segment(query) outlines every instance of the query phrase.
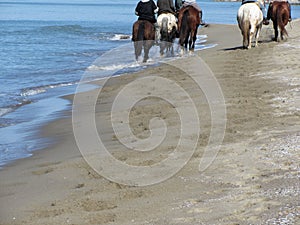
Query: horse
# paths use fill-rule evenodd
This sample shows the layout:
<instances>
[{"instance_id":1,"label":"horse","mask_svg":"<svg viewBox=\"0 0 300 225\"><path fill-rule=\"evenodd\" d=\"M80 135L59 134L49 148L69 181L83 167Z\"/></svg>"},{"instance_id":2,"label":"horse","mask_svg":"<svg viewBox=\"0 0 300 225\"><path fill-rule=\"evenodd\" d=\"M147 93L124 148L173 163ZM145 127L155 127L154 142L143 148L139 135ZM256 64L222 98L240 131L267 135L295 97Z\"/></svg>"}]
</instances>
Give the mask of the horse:
<instances>
[{"instance_id":1,"label":"horse","mask_svg":"<svg viewBox=\"0 0 300 225\"><path fill-rule=\"evenodd\" d=\"M276 1L272 3L272 6L269 6L268 13L268 14L273 22L273 26L275 33L275 41L280 42L280 39L281 37L281 41L285 39L283 38L288 36L288 34L285 28L289 20L290 10L287 2L278 2ZM279 39L278 35L279 37L278 26L280 30L280 37Z\"/></svg>"},{"instance_id":2,"label":"horse","mask_svg":"<svg viewBox=\"0 0 300 225\"><path fill-rule=\"evenodd\" d=\"M179 43L182 49L182 51L187 48L188 42L189 44L189 49L190 51L194 51L195 44L197 36L197 31L200 24L201 18L200 18L198 10L191 6L185 6L187 7L183 7L179 10L178 17L178 27L179 39Z\"/></svg>"},{"instance_id":3,"label":"horse","mask_svg":"<svg viewBox=\"0 0 300 225\"><path fill-rule=\"evenodd\" d=\"M155 37L155 29L154 24L150 22L145 20L138 20L133 24L132 35L132 41L134 42L135 56L137 61L142 52L143 47L144 49L144 53L143 62L147 62L149 55L150 48L154 45Z\"/></svg>"},{"instance_id":4,"label":"horse","mask_svg":"<svg viewBox=\"0 0 300 225\"><path fill-rule=\"evenodd\" d=\"M258 2L251 2L242 4L239 9L237 15L237 21L243 37L243 48L246 49L250 49L252 45L252 40L254 35L255 41L255 47L259 46L258 45L258 41L263 21L263 14L261 9L260 8L260 4L266 5L265 4L263 0L259 0Z\"/></svg>"},{"instance_id":5,"label":"horse","mask_svg":"<svg viewBox=\"0 0 300 225\"><path fill-rule=\"evenodd\" d=\"M175 15L171 13L163 13L158 16L157 21L159 27L160 33L160 54L163 55L165 50L166 50L166 53L171 52L172 55L174 55L174 51L173 44L176 37L177 29L177 23Z\"/></svg>"}]
</instances>

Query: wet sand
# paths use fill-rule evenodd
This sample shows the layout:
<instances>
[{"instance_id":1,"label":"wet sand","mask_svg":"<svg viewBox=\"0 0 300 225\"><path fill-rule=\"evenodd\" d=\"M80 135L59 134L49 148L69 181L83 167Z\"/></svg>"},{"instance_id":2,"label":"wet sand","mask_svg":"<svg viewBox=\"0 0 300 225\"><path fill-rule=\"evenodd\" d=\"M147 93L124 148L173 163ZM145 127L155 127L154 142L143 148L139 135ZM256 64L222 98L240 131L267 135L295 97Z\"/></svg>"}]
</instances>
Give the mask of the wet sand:
<instances>
[{"instance_id":1,"label":"wet sand","mask_svg":"<svg viewBox=\"0 0 300 225\"><path fill-rule=\"evenodd\" d=\"M144 224L164 225L169 224L297 224L300 220L299 192L300 130L300 53L300 21L296 20L292 22L292 30L288 25L289 41L278 43L271 41L273 31L270 26L264 26L258 47L247 51L241 48L242 41L240 31L236 25L212 25L201 29L199 33L208 35L208 44L218 44L215 48L195 52L196 56L182 58L176 62L188 66L199 56L208 65L219 84L225 99L227 123L223 143L215 160L205 171L199 172L198 168L208 143L212 125L209 105L204 92L195 85L195 81L174 66L167 64L111 79L106 83L101 96L97 101L95 119L98 132L113 156L122 161L135 166L151 166L170 156L180 134L180 118L174 106L158 98L150 97L136 105L132 110L129 123L134 134L140 138L149 138L151 128L158 131L160 127L149 127L150 118L157 117L163 119L168 126L167 136L154 152L149 152L143 155L124 150L110 124L110 109L116 97L124 86L140 78L155 77L171 80L186 90L196 106L201 126L201 132L199 140L192 134L186 138L196 144L196 150L187 164L177 173L165 181L142 187L128 186L109 181L94 171L83 158L75 142L70 111L64 112L68 117L49 124L41 131L41 135L53 138L58 144L41 151L36 151L32 157L16 161L0 171L0 200L1 204L0 217L0 224ZM152 90L162 95L174 95L181 105L185 104L186 98L176 93L169 93L162 87ZM141 85L137 92L141 92L146 88ZM74 96L65 96L72 101Z\"/></svg>"}]
</instances>

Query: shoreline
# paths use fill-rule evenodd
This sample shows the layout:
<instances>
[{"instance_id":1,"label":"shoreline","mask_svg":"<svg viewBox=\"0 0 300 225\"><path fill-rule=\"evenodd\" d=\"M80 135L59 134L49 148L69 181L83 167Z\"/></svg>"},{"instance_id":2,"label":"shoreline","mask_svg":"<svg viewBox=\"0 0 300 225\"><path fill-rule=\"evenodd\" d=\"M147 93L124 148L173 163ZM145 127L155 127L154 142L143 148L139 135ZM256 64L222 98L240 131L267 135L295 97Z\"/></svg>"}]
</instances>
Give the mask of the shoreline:
<instances>
[{"instance_id":1,"label":"shoreline","mask_svg":"<svg viewBox=\"0 0 300 225\"><path fill-rule=\"evenodd\" d=\"M262 205L270 207L273 214L278 211L278 206L272 202L255 194L255 185L262 185L264 189L264 183L259 181L258 177L270 183L275 182L273 178L284 174L280 167L270 171L260 164L261 153L256 152L253 157L246 149L254 150L259 144L265 153L269 148L267 128L271 129L274 133L268 134L275 140L282 140L281 133L292 136L300 130L296 125L292 130L292 122L296 115L284 116L283 125L277 124L272 128L272 118L266 119L270 112L264 115L264 111L260 112L261 109L268 110L272 109L268 102L272 101L272 94L276 93L268 82L274 79L266 76L258 79L256 73L266 73L272 63L269 59L267 65L255 63L263 68L256 68L253 73L248 73L246 67L233 64L240 61L239 57L247 55L252 59L260 55L267 57L267 53L275 51L278 44L268 40L270 33L266 26L263 33L263 41L259 47L247 51L240 49L241 43L241 36L237 25L221 25L213 24L208 27L200 30L200 34L204 33L208 35L208 44L219 43L216 47L196 52L212 69L225 93L225 97L229 102L229 112L231 116L228 120L228 127L220 157L206 172L205 177L191 171L195 166L201 153L199 149L183 170L166 182L146 188L126 187L108 181L96 174L83 160L72 135L71 111L62 112L69 117L57 120L48 124L42 129L41 134L59 140L56 144L40 151L34 151L30 158L21 159L6 166L0 171L1 177L4 181L1 185L1 202L10 202L5 210L1 207L1 224L51 224L53 219L53 223L62 224L70 222L77 224L101 224L123 224L130 221L134 224L146 224L146 220L156 224L166 224L159 209L165 209L167 218L173 220L172 224L192 224L193 219L192 214L199 222L202 217L194 215L197 211L204 214L201 202L209 209L217 209L215 205L205 201L205 193L200 193L201 198L191 197L199 195L197 188L203 182L213 187L213 192L207 190L209 198L215 199L229 196L230 189L237 189L240 184L242 192L252 188L253 194L240 195L238 191L234 192L237 199L229 199L232 207L237 208L246 204L250 209L244 208L245 212L237 210L236 216L231 214L226 209L222 215L223 219L228 222L241 221L244 216L255 210L266 212ZM146 74L154 74L164 70L168 78L169 67L164 65L127 75L113 78L108 87L113 91L136 77ZM235 87L228 85L226 80L230 80L230 71L235 72L239 69L243 69L240 75L250 82L249 91L250 96L243 96L243 88ZM258 125L255 117L247 121L238 114L253 108L253 113L259 114ZM174 204L173 211L164 204L159 202L160 197L166 195L164 201ZM162 188L173 190L179 197L172 202L172 194L167 194ZM129 213L122 201L129 203L131 209L137 210L140 214ZM294 165L293 159L288 159L282 169L289 171L288 166ZM146 215L136 208L135 204L141 205L141 209L147 209L150 215ZM291 39L300 37L294 34L300 30L296 28L288 31L292 34ZM254 159L258 160L259 166L264 169L261 173L251 166L257 166ZM240 169L244 171L239 176L230 170L231 166L236 170ZM274 83L280 90L284 91L288 85ZM221 159L229 163L220 171ZM276 106L276 110L286 113L286 109L282 106ZM181 176L191 181L187 187L185 181L179 181ZM257 216L249 214L249 221L257 221ZM245 149L244 153L238 151L226 152L230 149ZM209 216L207 223L215 221L216 217ZM232 174L237 175L237 182L229 178ZM230 156L238 158L240 162L236 163ZM245 124L249 125L248 131L243 131ZM84 209L83 218L77 214ZM239 76L234 76L241 86ZM63 97L72 100L72 95ZM187 188L191 193L182 193ZM262 132L258 139L256 132ZM251 200L243 199L247 195ZM299 19L292 22L299 24ZM236 93L229 89L237 89ZM107 91L107 99L111 98ZM207 180L209 176L214 182ZM286 126L287 130L279 129ZM279 179L275 186L280 185ZM262 125L263 130L257 130ZM227 60L232 64L226 65ZM202 142L198 148L202 149ZM258 93L264 97L259 98ZM223 34L225 39L220 39ZM72 199L68 202L68 196ZM252 160L248 162L249 156ZM219 172L214 173L214 169ZM226 75L222 76L223 71ZM189 214L190 209L193 213Z\"/></svg>"},{"instance_id":2,"label":"shoreline","mask_svg":"<svg viewBox=\"0 0 300 225\"><path fill-rule=\"evenodd\" d=\"M58 115L63 112L70 106L70 102L59 103L64 100L64 95L74 94L79 81L72 85L63 85L62 87L50 88L46 91L50 93L48 97L34 99L31 103L18 108L7 115L12 118L16 115L15 117L21 117L25 122L27 118L28 122L15 124L11 126L3 127L3 133L5 133L7 129L10 130L9 134L14 132L21 137L26 136L26 128L30 126L22 124L31 124L31 128L35 130L40 130L42 127L55 120L58 120L62 117ZM134 61L126 67L126 61L124 69L122 63L116 66L112 65L111 67L104 65L104 72L95 70L95 73L101 77L89 82L97 84L97 80L105 79L105 76L110 77L109 73L113 73L113 76L120 76L133 73L149 68L157 66L161 63L157 55L158 48L157 46L153 54L153 61L144 65L135 65ZM27 139L17 138L17 140L24 144L24 153L19 156L8 156L6 160L1 163L0 169L13 162L24 158L31 157L34 152L51 146L51 141L47 143L44 141L40 141L41 138L38 131L36 135L31 135L31 140ZM44 110L48 113L47 116L43 115L32 119L31 111L36 111L40 112L42 107L48 107L48 105L55 105L57 109ZM93 64L87 68L85 73L93 73L93 69L89 70L89 67L97 67L98 65ZM211 46L199 42L199 48L211 48ZM20 148L20 146L9 146L9 149ZM92 89L93 87L87 83L87 89ZM201 37L202 42L207 39ZM14 142L10 141L7 145L9 145ZM28 114L28 118L22 116ZM8 136L5 140L10 140ZM127 44L120 46L128 46ZM103 72L104 77L101 76Z\"/></svg>"}]
</instances>

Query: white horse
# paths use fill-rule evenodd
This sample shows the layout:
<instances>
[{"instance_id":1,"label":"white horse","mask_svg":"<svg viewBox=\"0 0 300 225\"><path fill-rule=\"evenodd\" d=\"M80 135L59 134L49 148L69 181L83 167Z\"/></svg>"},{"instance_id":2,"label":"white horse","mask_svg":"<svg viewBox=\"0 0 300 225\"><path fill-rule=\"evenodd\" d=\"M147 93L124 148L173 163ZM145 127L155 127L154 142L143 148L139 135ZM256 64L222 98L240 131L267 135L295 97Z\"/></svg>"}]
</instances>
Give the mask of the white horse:
<instances>
[{"instance_id":1,"label":"white horse","mask_svg":"<svg viewBox=\"0 0 300 225\"><path fill-rule=\"evenodd\" d=\"M245 48L250 49L252 44L253 36L255 37L255 47L257 47L258 43L259 36L262 26L263 18L263 14L261 9L260 8L260 4L264 5L264 1L262 0L257 1L259 2L252 2L246 3L240 6L237 16L238 24L242 34L243 38L243 48Z\"/></svg>"},{"instance_id":2,"label":"white horse","mask_svg":"<svg viewBox=\"0 0 300 225\"><path fill-rule=\"evenodd\" d=\"M177 25L177 21L175 15L174 15L170 13L163 13L158 16L157 21L160 31L160 54L163 55L164 53L165 48L167 52L170 51L171 51L172 54L174 54L173 44L176 37Z\"/></svg>"}]
</instances>

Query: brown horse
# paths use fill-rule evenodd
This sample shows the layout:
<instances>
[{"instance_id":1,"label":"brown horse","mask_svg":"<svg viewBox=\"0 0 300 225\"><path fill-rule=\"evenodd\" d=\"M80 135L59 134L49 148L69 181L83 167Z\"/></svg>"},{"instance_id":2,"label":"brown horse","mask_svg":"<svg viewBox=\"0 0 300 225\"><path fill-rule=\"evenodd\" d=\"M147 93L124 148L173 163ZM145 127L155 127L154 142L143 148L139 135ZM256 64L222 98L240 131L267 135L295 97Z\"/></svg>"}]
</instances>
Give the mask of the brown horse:
<instances>
[{"instance_id":1,"label":"brown horse","mask_svg":"<svg viewBox=\"0 0 300 225\"><path fill-rule=\"evenodd\" d=\"M279 42L279 41L284 39L284 36L288 37L288 34L285 28L289 20L290 11L289 10L289 6L287 2L280 2L275 1L273 4L269 6L268 13L268 18L272 18L271 19L273 22L273 26L275 33L275 38L274 40ZM278 31L278 26L280 30L280 39L278 36L279 32Z\"/></svg>"},{"instance_id":2,"label":"brown horse","mask_svg":"<svg viewBox=\"0 0 300 225\"><path fill-rule=\"evenodd\" d=\"M134 23L132 33L132 41L134 42L135 54L136 60L138 60L138 58L141 54L142 52L142 48L144 48L144 55L143 62L147 61L149 57L149 52L150 48L154 45L155 35L155 29L154 25L150 22L145 20L139 20Z\"/></svg>"},{"instance_id":3,"label":"brown horse","mask_svg":"<svg viewBox=\"0 0 300 225\"><path fill-rule=\"evenodd\" d=\"M178 17L178 27L179 39L179 43L183 51L183 46L186 50L189 42L189 50L192 51L194 50L197 34L198 27L200 23L200 18L198 10L191 6L186 6L188 7L183 7L179 10Z\"/></svg>"}]
</instances>

